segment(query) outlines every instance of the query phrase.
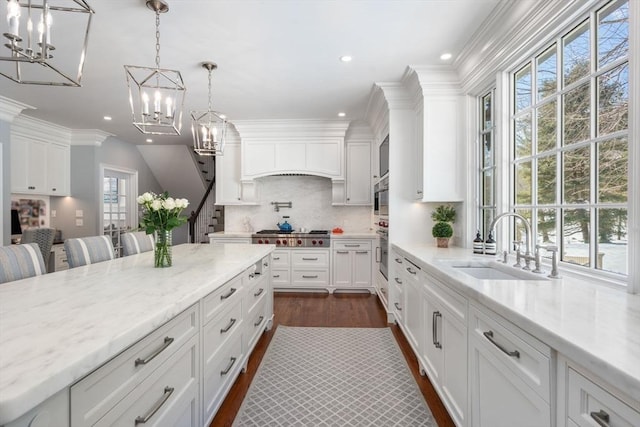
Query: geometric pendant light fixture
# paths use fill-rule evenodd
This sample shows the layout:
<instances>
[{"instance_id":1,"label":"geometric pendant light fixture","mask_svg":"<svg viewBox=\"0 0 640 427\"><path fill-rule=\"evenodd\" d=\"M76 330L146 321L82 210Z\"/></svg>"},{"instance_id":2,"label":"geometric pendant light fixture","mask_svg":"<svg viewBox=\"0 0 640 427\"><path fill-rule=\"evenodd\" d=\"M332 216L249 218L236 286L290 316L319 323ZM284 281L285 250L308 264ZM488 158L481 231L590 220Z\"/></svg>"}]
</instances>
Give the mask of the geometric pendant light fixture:
<instances>
[{"instance_id":1,"label":"geometric pendant light fixture","mask_svg":"<svg viewBox=\"0 0 640 427\"><path fill-rule=\"evenodd\" d=\"M223 154L226 136L226 131L227 121L225 115L212 110L211 93L211 83L212 71L217 68L217 64L210 62L205 62L201 64L208 72L208 107L207 111L191 111L191 124L193 139L194 151L198 154L204 156L218 156Z\"/></svg>"},{"instance_id":2,"label":"geometric pendant light fixture","mask_svg":"<svg viewBox=\"0 0 640 427\"><path fill-rule=\"evenodd\" d=\"M156 48L155 67L147 67L124 65L129 91L129 101L132 114L133 125L144 134L161 135L180 135L182 119L182 113L186 89L180 72L176 70L162 69L160 65L160 13L166 13L169 9L168 4L163 0L148 0L146 4L148 8L154 11L156 16Z\"/></svg>"},{"instance_id":3,"label":"geometric pendant light fixture","mask_svg":"<svg viewBox=\"0 0 640 427\"><path fill-rule=\"evenodd\" d=\"M0 31L5 42L0 47L0 74L17 83L26 84L80 87L85 58L91 21L94 12L85 0L5 0L7 7L6 19L0 20Z\"/></svg>"}]
</instances>

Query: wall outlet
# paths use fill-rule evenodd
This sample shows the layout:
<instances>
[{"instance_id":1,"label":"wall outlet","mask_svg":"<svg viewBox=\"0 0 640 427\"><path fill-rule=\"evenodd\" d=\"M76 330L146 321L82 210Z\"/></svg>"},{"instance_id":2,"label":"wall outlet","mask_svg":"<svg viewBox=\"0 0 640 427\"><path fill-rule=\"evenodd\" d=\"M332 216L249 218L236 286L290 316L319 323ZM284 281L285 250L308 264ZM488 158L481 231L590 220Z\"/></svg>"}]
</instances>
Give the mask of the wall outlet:
<instances>
[{"instance_id":1,"label":"wall outlet","mask_svg":"<svg viewBox=\"0 0 640 427\"><path fill-rule=\"evenodd\" d=\"M77 218L76 221L76 226L80 227L83 226L83 219L81 218Z\"/></svg>"},{"instance_id":2,"label":"wall outlet","mask_svg":"<svg viewBox=\"0 0 640 427\"><path fill-rule=\"evenodd\" d=\"M83 216L83 210L76 210L76 218L82 218Z\"/></svg>"},{"instance_id":3,"label":"wall outlet","mask_svg":"<svg viewBox=\"0 0 640 427\"><path fill-rule=\"evenodd\" d=\"M52 218L56 218L57 214L57 210L53 209L52 211L51 209L51 216Z\"/></svg>"}]
</instances>

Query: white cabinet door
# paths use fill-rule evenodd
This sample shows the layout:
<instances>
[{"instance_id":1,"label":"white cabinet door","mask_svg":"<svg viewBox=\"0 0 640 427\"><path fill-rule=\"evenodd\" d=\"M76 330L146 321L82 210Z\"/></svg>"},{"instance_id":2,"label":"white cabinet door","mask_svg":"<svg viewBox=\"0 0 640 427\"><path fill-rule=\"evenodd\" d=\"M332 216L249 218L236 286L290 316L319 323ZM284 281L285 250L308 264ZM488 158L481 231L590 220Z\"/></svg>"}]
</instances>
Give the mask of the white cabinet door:
<instances>
[{"instance_id":1,"label":"white cabinet door","mask_svg":"<svg viewBox=\"0 0 640 427\"><path fill-rule=\"evenodd\" d=\"M47 189L49 194L53 195L66 196L70 195L70 147L66 145L61 145L52 143L47 145Z\"/></svg>"},{"instance_id":2,"label":"white cabinet door","mask_svg":"<svg viewBox=\"0 0 640 427\"><path fill-rule=\"evenodd\" d=\"M409 279L405 276L403 280L404 286L404 302L405 312L404 323L407 335L407 337L415 351L419 354L421 351L421 333L423 326L423 313L421 304L420 291L421 284L418 281Z\"/></svg>"},{"instance_id":3,"label":"white cabinet door","mask_svg":"<svg viewBox=\"0 0 640 427\"><path fill-rule=\"evenodd\" d=\"M352 262L353 268L353 285L359 287L368 287L372 286L372 255L371 251L357 250L353 252L353 258Z\"/></svg>"},{"instance_id":4,"label":"white cabinet door","mask_svg":"<svg viewBox=\"0 0 640 427\"><path fill-rule=\"evenodd\" d=\"M216 204L220 205L241 204L240 162L241 148L239 144L227 144L224 150L224 155L218 158L216 164Z\"/></svg>"},{"instance_id":5,"label":"white cabinet door","mask_svg":"<svg viewBox=\"0 0 640 427\"><path fill-rule=\"evenodd\" d=\"M15 193L49 194L47 186L47 143L35 140L29 140L21 138L15 138L11 145L11 191Z\"/></svg>"},{"instance_id":6,"label":"white cabinet door","mask_svg":"<svg viewBox=\"0 0 640 427\"><path fill-rule=\"evenodd\" d=\"M346 144L346 204L353 205L371 205L372 196L371 173L371 142L355 142Z\"/></svg>"},{"instance_id":7,"label":"white cabinet door","mask_svg":"<svg viewBox=\"0 0 640 427\"><path fill-rule=\"evenodd\" d=\"M333 250L333 285L339 287L349 287L352 283L352 262L351 251L345 250Z\"/></svg>"},{"instance_id":8,"label":"white cabinet door","mask_svg":"<svg viewBox=\"0 0 640 427\"><path fill-rule=\"evenodd\" d=\"M468 353L467 340L467 329L466 325L458 321L444 309L441 325L436 325L441 327L441 335L443 355L440 376L441 386L442 392L445 396L444 401L449 413L458 426L467 425L468 380L467 375L468 370L467 366L468 362L467 357Z\"/></svg>"}]
</instances>

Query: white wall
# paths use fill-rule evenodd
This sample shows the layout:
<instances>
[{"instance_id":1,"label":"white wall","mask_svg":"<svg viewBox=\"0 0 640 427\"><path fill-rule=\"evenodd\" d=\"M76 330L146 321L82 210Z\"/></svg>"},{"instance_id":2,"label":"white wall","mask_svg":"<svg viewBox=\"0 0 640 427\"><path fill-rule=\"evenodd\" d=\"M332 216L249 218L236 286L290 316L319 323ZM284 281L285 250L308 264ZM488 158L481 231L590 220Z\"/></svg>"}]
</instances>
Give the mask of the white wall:
<instances>
[{"instance_id":1,"label":"white wall","mask_svg":"<svg viewBox=\"0 0 640 427\"><path fill-rule=\"evenodd\" d=\"M277 229L277 223L283 221L282 216L290 216L289 222L295 230L305 227L309 229L325 229L330 230L335 227L340 227L347 232L367 232L371 230L373 219L371 206L331 206L332 194L332 185L330 179L313 176L270 176L256 180L258 187L258 206L236 206L230 205L225 207L225 232L239 232L246 231L244 227L244 219L248 217L255 232L264 229ZM271 202L292 202L292 208L281 208L279 212L275 212Z\"/></svg>"}]
</instances>

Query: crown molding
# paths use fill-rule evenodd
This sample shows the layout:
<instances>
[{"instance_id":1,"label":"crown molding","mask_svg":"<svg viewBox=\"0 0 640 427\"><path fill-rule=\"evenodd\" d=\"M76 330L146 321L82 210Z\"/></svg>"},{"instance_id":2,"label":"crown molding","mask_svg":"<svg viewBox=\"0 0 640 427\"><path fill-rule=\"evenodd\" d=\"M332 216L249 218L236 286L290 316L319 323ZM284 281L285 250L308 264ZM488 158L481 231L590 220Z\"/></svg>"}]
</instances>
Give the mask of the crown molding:
<instances>
[{"instance_id":1,"label":"crown molding","mask_svg":"<svg viewBox=\"0 0 640 427\"><path fill-rule=\"evenodd\" d=\"M282 139L319 138L344 138L347 129L350 123L349 121L313 120L308 119L292 120L236 120L233 123L242 140L258 138L262 140Z\"/></svg>"},{"instance_id":2,"label":"crown molding","mask_svg":"<svg viewBox=\"0 0 640 427\"><path fill-rule=\"evenodd\" d=\"M71 137L71 129L61 126L39 119L23 115L19 115L14 120L11 127L11 133L12 137L20 137L33 140L37 140L49 143L55 143L65 145L70 145Z\"/></svg>"},{"instance_id":3,"label":"crown molding","mask_svg":"<svg viewBox=\"0 0 640 427\"><path fill-rule=\"evenodd\" d=\"M71 145L76 146L101 146L104 141L110 136L114 136L113 134L96 129L82 129L80 130L72 130L71 141Z\"/></svg>"},{"instance_id":4,"label":"crown molding","mask_svg":"<svg viewBox=\"0 0 640 427\"><path fill-rule=\"evenodd\" d=\"M15 118L19 116L23 110L30 109L37 109L30 105L19 102L6 97L0 96L0 121L4 121L9 123L13 122Z\"/></svg>"}]
</instances>

